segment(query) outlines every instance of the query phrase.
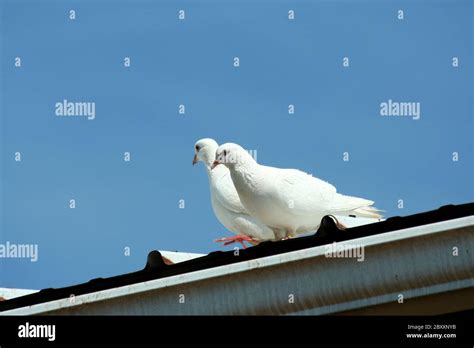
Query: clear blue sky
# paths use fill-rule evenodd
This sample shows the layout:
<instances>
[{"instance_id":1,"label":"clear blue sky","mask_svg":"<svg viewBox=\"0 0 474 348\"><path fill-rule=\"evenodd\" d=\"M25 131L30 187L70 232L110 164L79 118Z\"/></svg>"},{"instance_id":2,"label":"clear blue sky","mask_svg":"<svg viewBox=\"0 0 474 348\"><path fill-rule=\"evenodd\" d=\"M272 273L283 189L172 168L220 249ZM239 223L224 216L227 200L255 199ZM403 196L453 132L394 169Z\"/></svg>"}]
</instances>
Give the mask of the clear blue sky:
<instances>
[{"instance_id":1,"label":"clear blue sky","mask_svg":"<svg viewBox=\"0 0 474 348\"><path fill-rule=\"evenodd\" d=\"M272 166L300 168L334 184L341 193L372 199L388 216L405 215L431 210L447 204L473 201L473 1L283 1L82 1L0 1L1 88L0 92L1 160L0 243L34 243L39 245L39 261L0 259L0 287L46 288L64 286L141 269L151 249L173 250L204 253L221 249L212 239L231 235L215 218L210 204L206 172L202 165L192 167L193 145L198 138L213 137L220 143L233 141L258 152L258 162ZM55 117L55 103L63 100L96 102L96 119ZM380 116L380 103L389 100L421 103L421 119ZM186 21L177 20L177 11L186 9ZM287 20L288 9L296 10L296 20ZM131 151L132 162L123 162L123 152ZM178 115L178 104L186 104L186 115ZM131 57L131 68L123 67L123 57ZM404 9L405 20L397 20L397 9ZM288 115L288 104L296 105L296 114ZM343 56L351 59L349 68L342 67ZM240 57L240 68L233 68L234 56ZM13 161L17 150L22 153L22 162ZM15 57L21 57L22 68L14 67ZM459 57L459 67L452 68L452 57ZM69 20L68 11L76 10L76 20ZM452 162L452 152L459 152L459 162ZM69 209L69 199L76 199L76 209ZM404 209L397 209L397 199L404 199ZM342 161L344 151L349 152L350 162ZM131 256L124 256L124 247L131 247ZM185 199L185 209L179 209L178 200Z\"/></svg>"}]
</instances>

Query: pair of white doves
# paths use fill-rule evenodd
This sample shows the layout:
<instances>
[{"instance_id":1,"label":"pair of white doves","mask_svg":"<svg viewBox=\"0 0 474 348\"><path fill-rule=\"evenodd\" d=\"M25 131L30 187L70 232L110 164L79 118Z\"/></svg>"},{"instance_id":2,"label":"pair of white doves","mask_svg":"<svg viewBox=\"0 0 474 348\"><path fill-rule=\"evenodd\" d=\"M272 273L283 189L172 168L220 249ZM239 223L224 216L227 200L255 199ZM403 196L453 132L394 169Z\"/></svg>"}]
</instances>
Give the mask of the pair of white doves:
<instances>
[{"instance_id":1,"label":"pair of white doves","mask_svg":"<svg viewBox=\"0 0 474 348\"><path fill-rule=\"evenodd\" d=\"M373 201L339 194L333 185L296 169L281 169L258 164L249 153L237 144L227 143L220 146L212 139L207 138L196 141L193 165L200 161L204 163L208 174L212 206L217 219L228 229L237 236L215 240L226 245L238 241L245 247L244 240L254 245L262 241L287 239L305 233L317 230L323 217L327 215L334 215L362 217L377 219L381 218L380 211L372 207Z\"/></svg>"}]
</instances>

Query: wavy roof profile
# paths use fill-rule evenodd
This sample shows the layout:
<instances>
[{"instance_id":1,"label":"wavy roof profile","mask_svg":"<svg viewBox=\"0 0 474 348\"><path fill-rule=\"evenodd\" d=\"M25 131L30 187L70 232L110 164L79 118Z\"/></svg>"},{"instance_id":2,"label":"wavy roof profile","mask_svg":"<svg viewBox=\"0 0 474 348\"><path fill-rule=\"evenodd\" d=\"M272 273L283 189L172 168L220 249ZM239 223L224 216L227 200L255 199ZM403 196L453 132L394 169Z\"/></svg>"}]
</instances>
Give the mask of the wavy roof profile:
<instances>
[{"instance_id":1,"label":"wavy roof profile","mask_svg":"<svg viewBox=\"0 0 474 348\"><path fill-rule=\"evenodd\" d=\"M233 251L216 251L204 256L169 265L165 263L159 251L150 251L145 268L136 272L105 278L97 278L85 283L62 288L42 290L36 293L0 302L0 312L7 314L33 314L46 313L73 314L117 314L117 309L110 311L104 306L108 300L113 301L127 297L145 301L159 301L156 291L167 291L176 286L188 289L207 280L220 283L207 290L209 294L240 279L230 291L236 291L239 286L251 286L241 277L253 278L252 272L261 273L254 281L259 282L264 276L269 285L278 288L278 283L286 276L300 293L309 287L322 296L333 296L335 292L351 291L357 295L357 285L361 287L359 295L368 291L369 284L373 284L378 300L387 295L381 289L383 283L394 290L404 277L411 282L421 281L417 286L419 294L426 293L428 287L436 292L472 287L474 264L471 247L474 228L474 203L457 205L448 205L432 211L403 217L393 217L384 221L340 230L330 216L324 217L320 227L314 235L276 242L265 242L250 248ZM206 306L191 313L178 309L167 308L165 304L153 306L140 305L140 311L131 314L249 314L280 314L291 313L318 314L331 313L335 311L329 304L333 299L328 298L323 305L314 293L307 292L308 299L302 307L292 307L298 309L287 309L285 304L278 308L259 307L256 303L246 310L242 303L238 309L222 303L218 307ZM365 245L370 257L363 264L324 258L324 247L333 243L350 242ZM443 245L449 238L460 247L463 259L447 259L448 255L436 255L445 247L450 252L450 246ZM423 263L429 257L431 263L439 262L440 280L433 284L434 274L424 278L423 273L427 273L429 265ZM354 299L337 308L341 311L362 308L361 299ZM100 310L91 309L90 304L102 301ZM90 305L85 313L80 308L82 304ZM337 272L346 275L344 280L338 279ZM153 298L146 298L146 292L154 293ZM370 279L376 272L381 279ZM320 286L333 287L331 291L320 288ZM72 294L76 298L75 302L68 301ZM299 281L309 283L298 288ZM449 272L454 278L444 279ZM224 286L221 281L230 277ZM273 269L266 274L266 267ZM442 267L452 267L448 271ZM272 296L270 291L266 296Z\"/></svg>"}]
</instances>

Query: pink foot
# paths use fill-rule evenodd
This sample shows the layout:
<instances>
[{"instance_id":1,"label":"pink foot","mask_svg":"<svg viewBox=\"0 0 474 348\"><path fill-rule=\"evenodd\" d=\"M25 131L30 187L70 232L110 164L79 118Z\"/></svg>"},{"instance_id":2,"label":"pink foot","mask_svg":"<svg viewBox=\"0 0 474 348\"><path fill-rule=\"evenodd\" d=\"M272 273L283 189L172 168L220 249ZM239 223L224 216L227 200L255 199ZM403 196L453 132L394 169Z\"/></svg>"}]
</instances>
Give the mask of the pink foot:
<instances>
[{"instance_id":1,"label":"pink foot","mask_svg":"<svg viewBox=\"0 0 474 348\"><path fill-rule=\"evenodd\" d=\"M220 242L224 244L222 245L228 245L237 242L241 244L244 249L246 248L246 244L245 246L244 241L251 243L255 243L258 241L250 237L246 236L238 235L240 236L226 237L214 240L214 242Z\"/></svg>"}]
</instances>

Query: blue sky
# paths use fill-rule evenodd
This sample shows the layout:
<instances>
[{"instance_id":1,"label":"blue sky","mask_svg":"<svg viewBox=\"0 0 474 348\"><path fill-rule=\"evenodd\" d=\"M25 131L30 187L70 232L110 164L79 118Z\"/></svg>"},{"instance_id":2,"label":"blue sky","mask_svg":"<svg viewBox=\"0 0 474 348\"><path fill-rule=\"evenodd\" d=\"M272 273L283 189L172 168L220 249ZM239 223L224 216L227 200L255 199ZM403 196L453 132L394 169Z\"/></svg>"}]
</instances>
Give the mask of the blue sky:
<instances>
[{"instance_id":1,"label":"blue sky","mask_svg":"<svg viewBox=\"0 0 474 348\"><path fill-rule=\"evenodd\" d=\"M473 123L473 5L471 1L211 1L77 1L0 1L0 45L1 65L0 106L0 209L0 242L39 244L39 260L0 258L0 287L42 288L63 286L142 269L148 252L154 249L207 253L222 248L211 240L231 235L214 217L210 203L206 173L202 165L192 167L193 145L198 138L213 137L220 143L235 142L258 153L259 162L272 166L298 168L333 183L340 192L374 200L387 216L407 215L474 200ZM64 100L96 103L96 119L56 117L55 104ZM380 103L390 100L421 103L421 119L380 116ZM287 20L288 9L295 9L295 21ZM178 10L186 10L186 20L178 21ZM123 152L131 152L131 162L123 162ZM178 114L178 104L185 104L186 115ZM288 104L295 104L295 115L288 115ZM131 67L123 67L124 57L131 57ZM404 20L397 20L397 10L404 9ZM240 57L240 68L233 67L233 57ZM342 67L343 56L350 59L350 67ZM68 19L70 9L76 10L76 20ZM452 57L459 57L459 67L452 67ZM69 209L69 199L76 199L76 209ZM22 162L13 160L16 151L21 152ZM404 199L404 209L397 209L397 200ZM15 67L15 57L21 57L21 68ZM452 152L459 153L459 162L452 161ZM185 199L185 209L179 209L179 199ZM124 256L124 247L130 247L131 256ZM351 160L342 161L347 150Z\"/></svg>"}]
</instances>

